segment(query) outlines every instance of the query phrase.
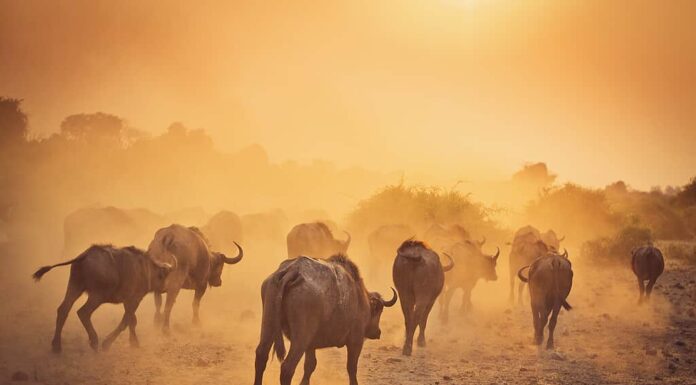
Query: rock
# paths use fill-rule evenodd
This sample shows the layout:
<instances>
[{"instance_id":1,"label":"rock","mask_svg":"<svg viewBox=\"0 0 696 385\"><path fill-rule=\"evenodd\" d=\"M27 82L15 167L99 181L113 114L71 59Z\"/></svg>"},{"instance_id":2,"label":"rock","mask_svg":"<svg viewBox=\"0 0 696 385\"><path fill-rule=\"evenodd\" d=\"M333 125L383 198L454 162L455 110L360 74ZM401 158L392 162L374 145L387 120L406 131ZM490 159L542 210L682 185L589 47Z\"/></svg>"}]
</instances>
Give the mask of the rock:
<instances>
[{"instance_id":1,"label":"rock","mask_svg":"<svg viewBox=\"0 0 696 385\"><path fill-rule=\"evenodd\" d=\"M554 360L561 361L565 361L566 359L564 356L557 352L553 352L550 354L550 358Z\"/></svg>"},{"instance_id":2,"label":"rock","mask_svg":"<svg viewBox=\"0 0 696 385\"><path fill-rule=\"evenodd\" d=\"M668 366L668 368L672 371L676 371L677 367L677 365L672 362L670 362Z\"/></svg>"},{"instance_id":3,"label":"rock","mask_svg":"<svg viewBox=\"0 0 696 385\"><path fill-rule=\"evenodd\" d=\"M520 367L519 370L521 372L525 372L530 370L525 367Z\"/></svg>"},{"instance_id":4,"label":"rock","mask_svg":"<svg viewBox=\"0 0 696 385\"><path fill-rule=\"evenodd\" d=\"M201 367L205 367L209 366L209 363L205 360L201 358L199 358L196 363L196 366Z\"/></svg>"},{"instance_id":5,"label":"rock","mask_svg":"<svg viewBox=\"0 0 696 385\"><path fill-rule=\"evenodd\" d=\"M452 380L452 377L447 375L444 375L443 378L443 380L450 381Z\"/></svg>"},{"instance_id":6,"label":"rock","mask_svg":"<svg viewBox=\"0 0 696 385\"><path fill-rule=\"evenodd\" d=\"M15 371L11 377L12 382L13 381L27 381L29 380L29 376L26 372L20 371Z\"/></svg>"},{"instance_id":7,"label":"rock","mask_svg":"<svg viewBox=\"0 0 696 385\"><path fill-rule=\"evenodd\" d=\"M678 282L679 283L677 283L671 286L673 287L681 290L685 289L685 288L682 284Z\"/></svg>"},{"instance_id":8,"label":"rock","mask_svg":"<svg viewBox=\"0 0 696 385\"><path fill-rule=\"evenodd\" d=\"M402 359L398 358L393 358L393 357L391 358L387 358L386 362L389 363L397 363L402 362Z\"/></svg>"},{"instance_id":9,"label":"rock","mask_svg":"<svg viewBox=\"0 0 696 385\"><path fill-rule=\"evenodd\" d=\"M680 346L686 346L686 343L685 342L681 340L677 340L676 342L675 340L675 345Z\"/></svg>"},{"instance_id":10,"label":"rock","mask_svg":"<svg viewBox=\"0 0 696 385\"><path fill-rule=\"evenodd\" d=\"M657 350L656 349L651 347L647 347L645 350L645 352L647 355L654 356L657 354Z\"/></svg>"}]
</instances>

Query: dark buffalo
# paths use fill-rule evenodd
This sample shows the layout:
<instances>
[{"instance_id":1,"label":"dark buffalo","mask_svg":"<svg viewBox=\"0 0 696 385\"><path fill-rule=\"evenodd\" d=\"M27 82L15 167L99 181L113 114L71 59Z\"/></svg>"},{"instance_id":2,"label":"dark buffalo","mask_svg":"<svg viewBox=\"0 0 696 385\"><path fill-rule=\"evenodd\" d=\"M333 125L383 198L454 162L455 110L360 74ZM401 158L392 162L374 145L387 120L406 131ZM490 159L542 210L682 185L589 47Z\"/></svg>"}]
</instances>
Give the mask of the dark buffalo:
<instances>
[{"instance_id":1,"label":"dark buffalo","mask_svg":"<svg viewBox=\"0 0 696 385\"><path fill-rule=\"evenodd\" d=\"M509 259L509 301L513 304L515 296L514 288L516 273L519 269L530 264L537 259L553 249L543 241L541 233L537 229L532 226L526 226L521 228L515 233L511 248ZM520 282L518 289L518 303L522 305L522 292L525 282Z\"/></svg>"},{"instance_id":2,"label":"dark buffalo","mask_svg":"<svg viewBox=\"0 0 696 385\"><path fill-rule=\"evenodd\" d=\"M392 300L386 301L377 293L367 291L356 265L345 256L336 255L324 260L304 257L286 260L263 282L261 290L263 310L260 341L256 350L255 373L254 385L261 385L271 346L281 362L280 385L290 385L298 362L305 355L304 374L301 384L307 385L316 366L315 349L347 346L347 368L351 385L357 385L356 375L359 356L365 339L379 339L381 334L379 323L383 307L393 306L397 301L396 291ZM290 349L286 358L283 334L290 340Z\"/></svg>"},{"instance_id":3,"label":"dark buffalo","mask_svg":"<svg viewBox=\"0 0 696 385\"><path fill-rule=\"evenodd\" d=\"M300 256L306 256L318 258L325 258L337 254L345 254L350 244L351 240L350 234L346 232L348 240L342 241L334 238L333 233L325 223L321 222L315 222L313 223L304 223L294 226L287 235L287 240L288 258L294 258Z\"/></svg>"},{"instance_id":4,"label":"dark buffalo","mask_svg":"<svg viewBox=\"0 0 696 385\"><path fill-rule=\"evenodd\" d=\"M64 235L64 256L75 256L93 244L112 243L116 245L132 245L145 248L150 240L149 237L159 228L167 224L167 219L162 216L145 209L125 209L113 207L103 207L99 208L82 208L71 213L65 218L63 227Z\"/></svg>"},{"instance_id":5,"label":"dark buffalo","mask_svg":"<svg viewBox=\"0 0 696 385\"><path fill-rule=\"evenodd\" d=\"M638 280L639 290L639 303L643 303L644 296L649 299L653 288L658 278L664 271L664 260L663 255L659 249L651 245L636 248L632 254L632 259L631 263L632 269ZM644 281L649 281L645 287Z\"/></svg>"},{"instance_id":6,"label":"dark buffalo","mask_svg":"<svg viewBox=\"0 0 696 385\"><path fill-rule=\"evenodd\" d=\"M201 231L194 227L186 227L174 224L157 231L148 249L148 254L155 260L164 262L176 261L176 268L167 279L165 290L154 292L156 309L155 318L156 322L163 321L162 327L166 334L169 330L169 321L172 308L180 289L188 289L195 290L193 305L193 324L199 324L199 311L200 301L208 286L217 287L221 286L222 282L221 276L224 264L237 264L243 257L243 249L234 242L240 251L236 258L228 258L222 253L210 251L207 241ZM167 293L163 320L160 313L163 291Z\"/></svg>"},{"instance_id":7,"label":"dark buffalo","mask_svg":"<svg viewBox=\"0 0 696 385\"><path fill-rule=\"evenodd\" d=\"M125 312L119 326L103 340L103 349L107 349L122 331L129 326L131 346L138 346L138 341L135 331L137 321L135 313L142 299L147 293L163 289L165 280L172 269L172 265L152 260L145 252L134 247L117 248L110 245L93 245L77 257L69 261L40 268L32 276L37 282L46 273L56 266L71 265L67 290L63 301L57 311L56 327L52 345L53 351L57 353L62 349L61 332L73 303L85 292L89 295L87 300L77 313L89 336L90 345L94 350L98 350L98 337L91 322L91 314L103 303L123 303Z\"/></svg>"},{"instance_id":8,"label":"dark buffalo","mask_svg":"<svg viewBox=\"0 0 696 385\"><path fill-rule=\"evenodd\" d=\"M442 267L438 254L422 242L415 240L407 240L401 244L397 251L393 266L393 280L399 295L405 322L405 340L402 352L403 355L410 356L412 352L413 336L417 327L419 327L418 346L423 348L426 344L425 331L429 314L435 301L441 292L444 284L444 272L451 270L454 266L454 262L450 258L450 265Z\"/></svg>"},{"instance_id":9,"label":"dark buffalo","mask_svg":"<svg viewBox=\"0 0 696 385\"><path fill-rule=\"evenodd\" d=\"M518 272L518 277L524 282L529 282L530 299L535 335L535 343L540 346L543 341L543 330L548 321L549 336L547 343L547 350L554 347L554 331L561 307L571 311L571 307L566 300L572 288L573 273L571 264L567 257L567 250L563 255L559 255L554 252L549 253L535 260L531 265L521 268ZM529 268L528 277L523 277L523 270Z\"/></svg>"},{"instance_id":10,"label":"dark buffalo","mask_svg":"<svg viewBox=\"0 0 696 385\"><path fill-rule=\"evenodd\" d=\"M370 273L371 277L382 276L382 271L386 269L392 261L394 252L404 241L414 236L415 232L410 226L402 224L393 224L379 227L368 235L368 243L370 254Z\"/></svg>"},{"instance_id":11,"label":"dark buffalo","mask_svg":"<svg viewBox=\"0 0 696 385\"><path fill-rule=\"evenodd\" d=\"M495 255L487 255L483 253L478 243L474 243L470 241L466 241L455 244L450 250L453 259L457 267L445 277L446 288L444 294L440 298L440 318L445 324L448 320L449 312L449 306L454 293L457 289L461 288L463 292L461 310L462 313L469 311L472 307L471 298L471 292L479 280L496 281L497 279L496 267L498 258L500 254L499 247Z\"/></svg>"}]
</instances>

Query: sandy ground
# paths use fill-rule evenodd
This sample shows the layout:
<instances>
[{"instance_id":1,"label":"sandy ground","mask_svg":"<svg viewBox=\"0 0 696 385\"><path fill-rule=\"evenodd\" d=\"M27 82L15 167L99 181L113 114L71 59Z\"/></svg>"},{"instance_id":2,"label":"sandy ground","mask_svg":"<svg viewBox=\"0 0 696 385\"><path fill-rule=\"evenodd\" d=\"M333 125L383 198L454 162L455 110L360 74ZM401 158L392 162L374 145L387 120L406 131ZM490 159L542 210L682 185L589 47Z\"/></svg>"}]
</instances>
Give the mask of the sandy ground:
<instances>
[{"instance_id":1,"label":"sandy ground","mask_svg":"<svg viewBox=\"0 0 696 385\"><path fill-rule=\"evenodd\" d=\"M358 378L362 384L679 384L696 383L696 267L668 261L667 270L659 281L651 303L637 307L637 288L629 269L597 269L576 267L575 283L569 301L575 309L560 314L554 351L539 350L532 343L532 327L529 307L507 305L507 279L480 284L474 292L474 311L466 315L453 315L448 326L439 323L436 306L431 317L426 348L414 348L413 357L401 357L403 327L399 306L385 310L382 323L383 337L378 341L366 341L359 367ZM258 336L260 316L259 278L274 269L276 264L257 262L224 271L224 287L206 293L201 308L203 327L191 327L190 291L181 296L175 308L172 337L164 337L154 328L152 296L146 297L138 312L141 348L129 348L127 332L122 335L108 352L93 353L88 347L86 334L74 312L84 300L79 300L69 316L63 336L63 353L57 356L50 351L56 308L62 298L68 269L49 273L39 285L30 281L28 266L19 276L9 270L2 272L3 283L0 340L0 383L14 383L11 378L18 372L26 374L29 382L48 384L247 384L253 381L254 351ZM345 349L326 349L318 352L318 366L313 377L314 384L346 384ZM122 307L106 304L95 313L94 322L100 337L104 337L120 320ZM278 384L279 364L273 360L267 367L265 383ZM294 383L299 383L303 369L299 364Z\"/></svg>"}]
</instances>

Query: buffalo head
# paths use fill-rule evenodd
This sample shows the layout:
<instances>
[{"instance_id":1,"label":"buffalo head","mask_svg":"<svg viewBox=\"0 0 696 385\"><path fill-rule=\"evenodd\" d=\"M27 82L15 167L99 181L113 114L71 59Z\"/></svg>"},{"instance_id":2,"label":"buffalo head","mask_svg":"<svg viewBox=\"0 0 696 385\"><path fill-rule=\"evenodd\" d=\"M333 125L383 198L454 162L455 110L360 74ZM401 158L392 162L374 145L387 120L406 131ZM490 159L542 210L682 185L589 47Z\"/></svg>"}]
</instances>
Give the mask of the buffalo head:
<instances>
[{"instance_id":1,"label":"buffalo head","mask_svg":"<svg viewBox=\"0 0 696 385\"><path fill-rule=\"evenodd\" d=\"M369 293L369 297L371 313L370 320L365 333L365 337L369 339L379 339L381 335L379 324L382 312L384 307L391 307L397 302L397 293L392 287L393 297L390 301L385 301L379 293L375 292Z\"/></svg>"},{"instance_id":2,"label":"buffalo head","mask_svg":"<svg viewBox=\"0 0 696 385\"><path fill-rule=\"evenodd\" d=\"M209 285L213 287L217 287L221 286L222 282L222 278L221 277L224 265L225 264L235 264L242 260L243 256L243 250L241 246L236 242L234 242L239 250L239 252L237 256L233 258L226 257L223 253L217 252L211 252L211 262L208 281Z\"/></svg>"}]
</instances>

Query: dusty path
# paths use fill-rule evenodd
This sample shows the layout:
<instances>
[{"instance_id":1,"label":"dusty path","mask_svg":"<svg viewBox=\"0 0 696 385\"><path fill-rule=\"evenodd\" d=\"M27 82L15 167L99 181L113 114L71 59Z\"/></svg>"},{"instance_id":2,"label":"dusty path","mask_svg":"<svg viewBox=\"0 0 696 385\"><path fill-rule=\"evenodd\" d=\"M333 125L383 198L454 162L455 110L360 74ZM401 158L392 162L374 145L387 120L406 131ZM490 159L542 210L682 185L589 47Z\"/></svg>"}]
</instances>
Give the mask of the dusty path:
<instances>
[{"instance_id":1,"label":"dusty path","mask_svg":"<svg viewBox=\"0 0 696 385\"><path fill-rule=\"evenodd\" d=\"M428 348L415 348L413 357L401 357L400 350L403 328L399 308L384 313L382 341L366 341L359 369L359 379L364 384L658 384L681 384L696 383L696 267L669 262L650 305L637 307L635 284L628 270L600 273L578 268L570 302L576 309L561 314L557 330L557 348L553 353L531 346L531 318L527 307L510 307L503 301L485 307L481 298L490 287L499 298L506 284L484 285L474 293L474 313L452 318L447 328L439 323L435 309L428 334ZM129 349L127 334L122 335L109 352L93 353L88 347L85 334L74 313L70 314L64 335L64 354L57 356L49 352L55 312L63 292L66 275L58 274L47 282L22 284L22 299L14 291L3 290L0 338L0 383L12 383L11 378L17 370L27 374L30 382L49 384L249 384L253 378L253 352L257 341L259 317L257 289L252 284L210 292L202 304L203 328L190 327L190 293L180 296L175 312L173 337L162 337L152 324L152 297L146 298L138 313L141 349ZM344 349L329 349L318 353L319 364L313 378L315 384L347 384ZM106 306L95 314L95 325L102 338L118 323L121 307ZM274 360L267 369L266 384L277 384L279 365ZM298 383L302 370L301 363L295 378Z\"/></svg>"}]
</instances>

